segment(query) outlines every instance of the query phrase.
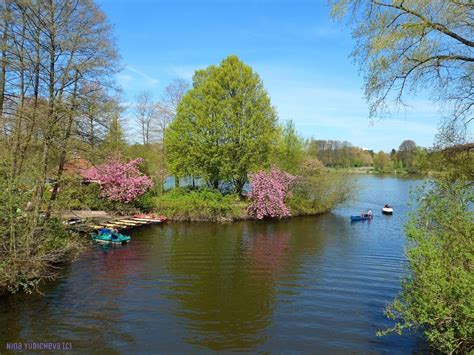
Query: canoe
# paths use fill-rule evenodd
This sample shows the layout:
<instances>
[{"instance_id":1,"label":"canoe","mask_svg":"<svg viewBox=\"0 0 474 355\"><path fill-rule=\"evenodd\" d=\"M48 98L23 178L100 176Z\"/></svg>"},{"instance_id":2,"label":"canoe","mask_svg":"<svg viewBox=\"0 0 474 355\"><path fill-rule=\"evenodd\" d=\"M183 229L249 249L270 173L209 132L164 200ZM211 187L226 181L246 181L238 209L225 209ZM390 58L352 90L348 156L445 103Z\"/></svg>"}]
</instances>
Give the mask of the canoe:
<instances>
[{"instance_id":1,"label":"canoe","mask_svg":"<svg viewBox=\"0 0 474 355\"><path fill-rule=\"evenodd\" d=\"M382 213L385 214L389 215L393 214L393 208L389 207L386 207L382 208Z\"/></svg>"},{"instance_id":2,"label":"canoe","mask_svg":"<svg viewBox=\"0 0 474 355\"><path fill-rule=\"evenodd\" d=\"M125 244L131 240L131 237L129 236L124 235L120 233L111 231L107 231L109 232L96 233L92 234L92 239L97 242L99 243L108 244Z\"/></svg>"},{"instance_id":3,"label":"canoe","mask_svg":"<svg viewBox=\"0 0 474 355\"><path fill-rule=\"evenodd\" d=\"M359 221L368 220L372 219L372 216L363 216L357 215L359 216L353 216L352 214L351 219L351 221Z\"/></svg>"}]
</instances>

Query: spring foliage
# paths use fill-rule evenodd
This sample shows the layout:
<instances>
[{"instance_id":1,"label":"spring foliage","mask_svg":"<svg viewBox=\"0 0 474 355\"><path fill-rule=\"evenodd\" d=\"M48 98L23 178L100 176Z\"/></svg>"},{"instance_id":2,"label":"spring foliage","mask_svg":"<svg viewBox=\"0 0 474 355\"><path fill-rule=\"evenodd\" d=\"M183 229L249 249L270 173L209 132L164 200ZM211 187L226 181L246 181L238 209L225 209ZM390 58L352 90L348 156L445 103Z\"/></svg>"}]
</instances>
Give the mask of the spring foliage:
<instances>
[{"instance_id":1,"label":"spring foliage","mask_svg":"<svg viewBox=\"0 0 474 355\"><path fill-rule=\"evenodd\" d=\"M296 177L292 175L276 168L272 168L269 172L262 171L250 175L250 191L249 196L251 200L251 203L248 209L249 215L254 218L261 219L268 217L278 217L278 218L290 216L290 210L285 204L285 199L290 196L290 188Z\"/></svg>"},{"instance_id":2,"label":"spring foliage","mask_svg":"<svg viewBox=\"0 0 474 355\"><path fill-rule=\"evenodd\" d=\"M420 206L406 227L407 235L412 243L407 252L407 257L410 262L411 274L403 283L403 291L387 310L387 315L396 321L396 325L382 334L392 331L401 333L403 329L418 327L422 329L430 343L444 353L468 353L474 349L474 238L474 215L472 211L474 196L470 183L460 179L444 179L439 179L429 188L420 191Z\"/></svg>"},{"instance_id":3,"label":"spring foliage","mask_svg":"<svg viewBox=\"0 0 474 355\"><path fill-rule=\"evenodd\" d=\"M130 202L134 200L145 192L149 188L153 185L152 180L147 176L140 172L138 165L144 161L140 158L132 160L126 163L122 163L116 158L112 158L110 161L86 171L84 175L85 179L92 182L97 182L101 187L101 196L106 198L111 201Z\"/></svg>"},{"instance_id":4,"label":"spring foliage","mask_svg":"<svg viewBox=\"0 0 474 355\"><path fill-rule=\"evenodd\" d=\"M178 108L176 118L169 127L165 140L168 155L167 157L171 172L177 176L199 176L205 179L209 185L217 189L220 181L228 181L233 184L236 192L240 194L247 179L247 173L267 167L272 143L275 139L276 127L276 114L259 76L236 56L229 56L218 66L212 66L196 72L193 78L193 87L183 98Z\"/></svg>"}]
</instances>

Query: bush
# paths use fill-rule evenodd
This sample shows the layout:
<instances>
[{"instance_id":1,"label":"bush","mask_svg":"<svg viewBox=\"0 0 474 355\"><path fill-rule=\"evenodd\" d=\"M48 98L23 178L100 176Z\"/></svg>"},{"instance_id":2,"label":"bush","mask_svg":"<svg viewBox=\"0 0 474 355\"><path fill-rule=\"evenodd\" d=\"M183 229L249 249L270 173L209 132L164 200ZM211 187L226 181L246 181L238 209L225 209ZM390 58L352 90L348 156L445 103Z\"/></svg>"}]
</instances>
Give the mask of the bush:
<instances>
[{"instance_id":1,"label":"bush","mask_svg":"<svg viewBox=\"0 0 474 355\"><path fill-rule=\"evenodd\" d=\"M33 231L29 236L30 228L29 230L30 221L27 215L18 215L15 219L13 226L16 238L10 241L10 248L0 250L0 294L6 292L15 293L21 291L29 293L36 290L42 281L55 279L59 270L58 265L72 259L82 248L80 240L77 236L67 232L62 225L60 220L54 218L43 222L41 226Z\"/></svg>"},{"instance_id":2,"label":"bush","mask_svg":"<svg viewBox=\"0 0 474 355\"><path fill-rule=\"evenodd\" d=\"M242 218L242 209L245 209L247 203L240 201L238 195L223 195L217 190L209 189L205 188L197 190L193 190L188 188L177 188L155 198L155 208L158 213L163 214L172 219L186 221L197 221L201 220L212 221L227 219L235 219Z\"/></svg>"},{"instance_id":3,"label":"bush","mask_svg":"<svg viewBox=\"0 0 474 355\"><path fill-rule=\"evenodd\" d=\"M277 168L273 168L268 172L262 171L250 175L250 191L249 196L251 200L251 203L248 209L248 213L251 218L262 219L266 217L277 218L287 217L291 215L290 211L285 204L285 199L291 195L289 190L296 177Z\"/></svg>"},{"instance_id":4,"label":"bush","mask_svg":"<svg viewBox=\"0 0 474 355\"><path fill-rule=\"evenodd\" d=\"M350 182L348 176L340 173L333 173L321 171L317 174L300 176L292 189L292 196L288 199L288 203L293 215L309 215L327 212L339 204L344 202L351 197L354 188Z\"/></svg>"},{"instance_id":5,"label":"bush","mask_svg":"<svg viewBox=\"0 0 474 355\"><path fill-rule=\"evenodd\" d=\"M394 327L379 333L396 332L400 334L404 328L418 328L422 329L431 345L445 353L468 353L474 349L474 218L472 210L474 198L472 183L460 180L442 179L433 184L429 189L422 189L419 193L420 206L407 225L406 232L409 239L412 244L406 252L411 268L411 274L404 280L402 292L386 311L388 317L397 321Z\"/></svg>"},{"instance_id":6,"label":"bush","mask_svg":"<svg viewBox=\"0 0 474 355\"><path fill-rule=\"evenodd\" d=\"M83 183L81 179L70 178L70 179L64 181L60 188L61 190L55 203L56 210L77 210L112 211L121 214L132 214L140 211L143 207L147 206L150 208L150 202L145 202L150 199L152 192L146 193L134 201L130 203L115 201L111 201L101 196L100 186L95 183Z\"/></svg>"}]
</instances>

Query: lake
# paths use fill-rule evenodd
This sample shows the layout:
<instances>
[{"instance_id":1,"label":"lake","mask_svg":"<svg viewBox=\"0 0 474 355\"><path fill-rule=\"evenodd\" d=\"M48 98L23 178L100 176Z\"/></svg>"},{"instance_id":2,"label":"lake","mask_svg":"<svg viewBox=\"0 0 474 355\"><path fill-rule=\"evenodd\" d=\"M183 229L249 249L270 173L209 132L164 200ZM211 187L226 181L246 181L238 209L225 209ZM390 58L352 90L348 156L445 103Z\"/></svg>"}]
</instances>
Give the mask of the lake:
<instances>
[{"instance_id":1,"label":"lake","mask_svg":"<svg viewBox=\"0 0 474 355\"><path fill-rule=\"evenodd\" d=\"M410 190L422 182L417 180L355 175L359 189L353 201L325 215L276 221L249 221L226 224L198 223L171 223L132 230L132 243L126 246L109 248L92 245L76 262L65 268L63 278L44 287L42 295L15 295L0 299L0 354L5 350L5 343L22 342L67 342L79 353L168 353L249 351L253 352L292 353L382 352L391 353L426 352L427 346L421 335L411 333L401 336L376 337L375 332L393 324L383 315L383 309L400 292L400 280L406 272L404 225L407 219ZM375 215L372 221L350 223L350 215L359 213L371 207ZM386 202L394 206L394 216L382 216L381 209Z\"/></svg>"}]
</instances>

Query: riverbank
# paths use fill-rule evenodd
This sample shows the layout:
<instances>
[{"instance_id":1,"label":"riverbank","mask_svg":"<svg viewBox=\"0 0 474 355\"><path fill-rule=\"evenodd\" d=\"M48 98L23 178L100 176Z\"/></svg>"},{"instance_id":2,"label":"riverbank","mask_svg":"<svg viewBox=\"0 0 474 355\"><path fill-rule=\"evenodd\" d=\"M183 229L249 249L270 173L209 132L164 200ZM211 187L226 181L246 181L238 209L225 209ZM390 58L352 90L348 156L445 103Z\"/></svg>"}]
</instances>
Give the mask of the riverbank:
<instances>
[{"instance_id":1,"label":"riverbank","mask_svg":"<svg viewBox=\"0 0 474 355\"><path fill-rule=\"evenodd\" d=\"M84 239L77 234L69 232L58 218L52 218L33 231L28 230L28 221L19 216L15 226L11 226L11 248L0 251L0 294L15 293L21 292L28 293L37 292L39 285L43 282L57 279L62 267L77 258L85 248Z\"/></svg>"},{"instance_id":2,"label":"riverbank","mask_svg":"<svg viewBox=\"0 0 474 355\"><path fill-rule=\"evenodd\" d=\"M153 199L153 212L167 216L170 221L203 222L227 222L247 220L252 219L248 212L252 202L246 197L242 197L235 194L223 194L216 190L179 188L167 192ZM290 213L288 217L318 215L329 211L339 204L349 199L354 188L344 175L334 176L321 175L307 179L301 179L296 182L286 200L286 204Z\"/></svg>"},{"instance_id":3,"label":"riverbank","mask_svg":"<svg viewBox=\"0 0 474 355\"><path fill-rule=\"evenodd\" d=\"M332 173L353 174L368 174L378 176L378 175L385 176L401 177L410 176L429 176L437 173L433 171L428 171L410 172L406 170L399 170L381 171L374 168L374 167L369 166L367 167L362 167L340 168L327 168L327 171Z\"/></svg>"},{"instance_id":4,"label":"riverbank","mask_svg":"<svg viewBox=\"0 0 474 355\"><path fill-rule=\"evenodd\" d=\"M254 219L248 215L248 208L251 202L239 200L237 196L233 202L221 204L215 204L214 202L197 199L182 198L188 202L183 204L183 201L169 201L165 203L161 200L156 210L156 212L167 216L169 221L182 222L212 222L221 223L242 221ZM291 214L288 218L303 216L316 215L328 212L331 208L325 207L318 209L313 208L307 205L298 205L298 201L290 199L288 202L290 208Z\"/></svg>"}]
</instances>

